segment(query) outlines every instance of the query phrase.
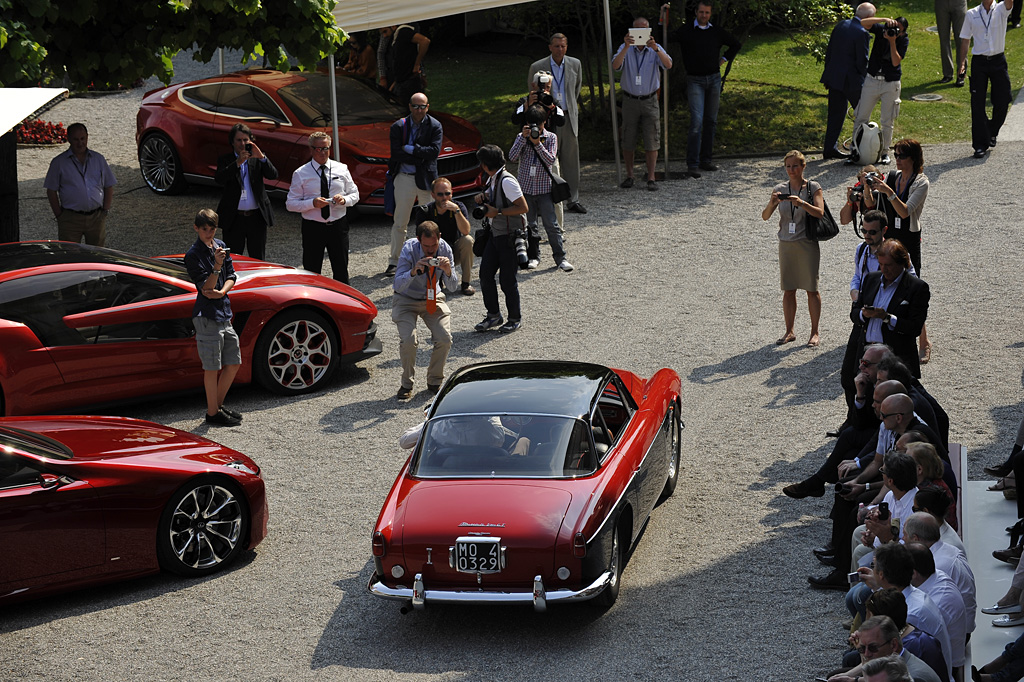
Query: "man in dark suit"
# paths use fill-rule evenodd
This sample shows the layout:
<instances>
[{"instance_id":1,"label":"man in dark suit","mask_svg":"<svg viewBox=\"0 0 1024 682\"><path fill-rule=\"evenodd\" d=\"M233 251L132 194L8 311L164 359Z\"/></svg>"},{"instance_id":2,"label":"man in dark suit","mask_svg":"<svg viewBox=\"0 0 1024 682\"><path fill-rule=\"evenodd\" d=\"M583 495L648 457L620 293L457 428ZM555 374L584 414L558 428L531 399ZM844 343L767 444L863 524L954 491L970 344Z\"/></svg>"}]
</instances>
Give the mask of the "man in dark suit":
<instances>
[{"instance_id":1,"label":"man in dark suit","mask_svg":"<svg viewBox=\"0 0 1024 682\"><path fill-rule=\"evenodd\" d=\"M229 141L234 151L219 157L215 181L225 189L217 208L223 240L233 254L242 255L248 245L248 255L264 261L267 235L267 228L273 225L273 212L265 186L264 179L277 179L278 171L269 159L255 143L252 133L246 125L239 123L233 126L229 132Z\"/></svg>"},{"instance_id":2,"label":"man in dark suit","mask_svg":"<svg viewBox=\"0 0 1024 682\"><path fill-rule=\"evenodd\" d=\"M425 93L415 93L409 101L410 115L395 122L390 129L390 157L388 163L390 177L393 182L395 203L389 262L383 275L394 276L401 252L407 237L407 229L413 207L417 201L424 205L432 200L430 188L437 175L437 159L441 149L443 134L441 123L428 114L429 103Z\"/></svg>"},{"instance_id":3,"label":"man in dark suit","mask_svg":"<svg viewBox=\"0 0 1024 682\"><path fill-rule=\"evenodd\" d=\"M905 247L898 240L886 239L876 252L880 271L870 273L864 278L859 296L851 311L851 321L864 326L864 332L857 341L861 345L868 343L886 343L906 365L915 378L920 378L920 361L915 342L926 320L930 293L927 283L908 272L910 265L910 259ZM858 348L857 356L862 354Z\"/></svg>"},{"instance_id":4,"label":"man in dark suit","mask_svg":"<svg viewBox=\"0 0 1024 682\"><path fill-rule=\"evenodd\" d=\"M826 51L824 70L820 81L828 89L828 111L823 154L824 158L844 158L849 156L836 147L842 129L848 105L857 108L868 64L870 35L861 24L861 20L874 17L876 7L866 2L859 5L853 18L839 22L833 30Z\"/></svg>"}]
</instances>

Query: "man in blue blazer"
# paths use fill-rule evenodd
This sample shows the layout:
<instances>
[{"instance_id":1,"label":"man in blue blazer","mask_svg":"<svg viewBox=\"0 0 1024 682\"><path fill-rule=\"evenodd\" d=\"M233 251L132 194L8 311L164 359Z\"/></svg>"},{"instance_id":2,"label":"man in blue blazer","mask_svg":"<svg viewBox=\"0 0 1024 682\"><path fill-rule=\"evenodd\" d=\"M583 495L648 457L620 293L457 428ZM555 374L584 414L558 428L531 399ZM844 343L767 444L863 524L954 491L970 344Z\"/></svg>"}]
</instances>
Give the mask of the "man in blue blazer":
<instances>
[{"instance_id":1,"label":"man in blue blazer","mask_svg":"<svg viewBox=\"0 0 1024 682\"><path fill-rule=\"evenodd\" d=\"M390 129L390 140L389 177L393 183L395 207L388 266L384 272L384 276L394 276L400 255L407 236L407 230L413 207L418 200L423 206L432 200L431 187L433 180L437 178L437 160L442 146L443 132L441 123L428 114L429 104L425 93L414 93L409 102L410 115L395 122Z\"/></svg>"},{"instance_id":2,"label":"man in blue blazer","mask_svg":"<svg viewBox=\"0 0 1024 682\"><path fill-rule=\"evenodd\" d=\"M828 111L823 155L824 159L843 158L849 156L836 147L842 129L848 105L855 108L859 101L868 63L870 35L861 24L861 20L874 17L875 7L866 1L858 6L853 18L840 21L833 30L826 51L824 70L820 81L828 89Z\"/></svg>"},{"instance_id":3,"label":"man in blue blazer","mask_svg":"<svg viewBox=\"0 0 1024 682\"><path fill-rule=\"evenodd\" d=\"M229 140L234 151L219 157L214 180L225 189L217 208L222 235L226 246L236 255L242 255L247 246L249 256L264 261L268 227L274 224L273 213L264 180L278 178L278 171L267 156L259 149L249 128L245 124L237 123L229 130Z\"/></svg>"},{"instance_id":4,"label":"man in blue blazer","mask_svg":"<svg viewBox=\"0 0 1024 682\"><path fill-rule=\"evenodd\" d=\"M915 341L926 321L930 296L929 285L909 272L910 260L905 247L898 240L886 239L876 252L880 270L867 274L863 280L858 298L851 309L851 321L863 326L864 331L856 341L859 345L856 356L861 358L863 346L867 343L886 343L904 363L916 379L921 377L920 362ZM850 343L856 342L851 338Z\"/></svg>"}]
</instances>

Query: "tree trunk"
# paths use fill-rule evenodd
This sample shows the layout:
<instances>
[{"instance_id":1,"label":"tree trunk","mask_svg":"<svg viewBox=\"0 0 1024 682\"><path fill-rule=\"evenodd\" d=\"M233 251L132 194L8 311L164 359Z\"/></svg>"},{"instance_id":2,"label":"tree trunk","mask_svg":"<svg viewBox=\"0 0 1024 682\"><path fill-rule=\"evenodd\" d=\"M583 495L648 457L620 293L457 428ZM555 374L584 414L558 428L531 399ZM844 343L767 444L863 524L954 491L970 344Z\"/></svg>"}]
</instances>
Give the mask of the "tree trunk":
<instances>
[{"instance_id":1,"label":"tree trunk","mask_svg":"<svg viewBox=\"0 0 1024 682\"><path fill-rule=\"evenodd\" d=\"M0 243L20 241L18 185L17 168L17 148L15 131L12 130L0 137Z\"/></svg>"}]
</instances>

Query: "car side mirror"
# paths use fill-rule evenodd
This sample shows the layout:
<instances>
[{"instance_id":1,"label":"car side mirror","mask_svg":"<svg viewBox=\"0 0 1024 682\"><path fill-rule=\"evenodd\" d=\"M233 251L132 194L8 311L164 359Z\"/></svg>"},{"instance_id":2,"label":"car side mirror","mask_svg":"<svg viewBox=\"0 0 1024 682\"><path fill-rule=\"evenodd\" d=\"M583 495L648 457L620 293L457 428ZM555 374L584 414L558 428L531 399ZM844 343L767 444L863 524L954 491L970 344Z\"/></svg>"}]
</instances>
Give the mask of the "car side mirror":
<instances>
[{"instance_id":1,"label":"car side mirror","mask_svg":"<svg viewBox=\"0 0 1024 682\"><path fill-rule=\"evenodd\" d=\"M46 489L57 488L62 482L62 477L49 473L41 473L39 476L39 484L41 488Z\"/></svg>"}]
</instances>

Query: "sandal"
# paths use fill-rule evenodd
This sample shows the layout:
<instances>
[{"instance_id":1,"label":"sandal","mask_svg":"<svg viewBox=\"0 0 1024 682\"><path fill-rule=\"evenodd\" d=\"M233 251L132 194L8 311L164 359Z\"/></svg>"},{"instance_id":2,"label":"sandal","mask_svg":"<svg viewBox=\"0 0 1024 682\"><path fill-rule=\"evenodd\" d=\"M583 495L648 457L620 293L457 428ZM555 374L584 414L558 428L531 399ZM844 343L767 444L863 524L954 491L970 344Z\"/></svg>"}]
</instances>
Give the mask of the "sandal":
<instances>
[{"instance_id":1,"label":"sandal","mask_svg":"<svg viewBox=\"0 0 1024 682\"><path fill-rule=\"evenodd\" d=\"M1002 491L1016 488L1015 480L1008 476L997 479L996 483L988 487L988 491Z\"/></svg>"},{"instance_id":2,"label":"sandal","mask_svg":"<svg viewBox=\"0 0 1024 682\"><path fill-rule=\"evenodd\" d=\"M783 345L792 342L796 340L795 334L785 334L776 341L776 345Z\"/></svg>"}]
</instances>

